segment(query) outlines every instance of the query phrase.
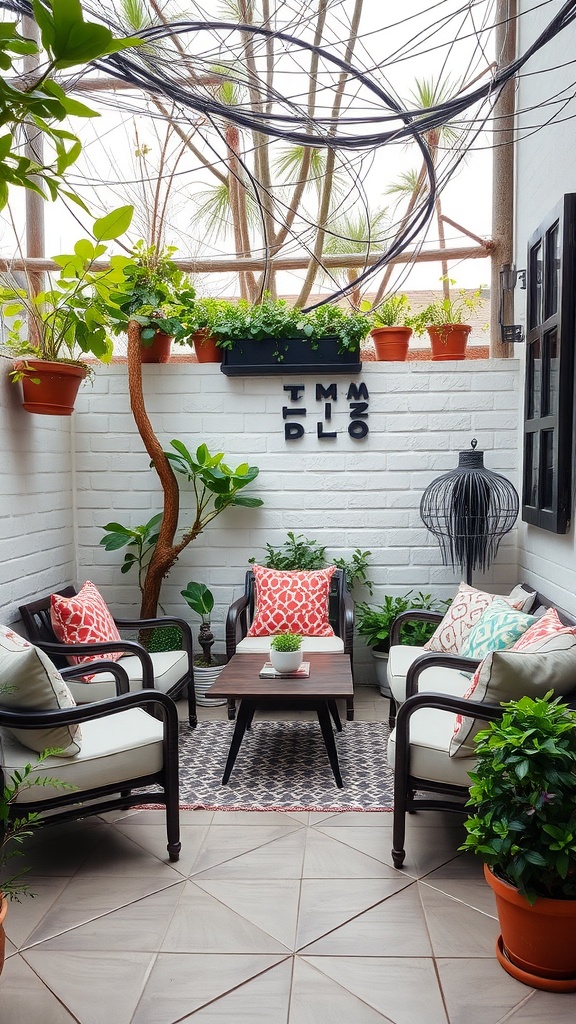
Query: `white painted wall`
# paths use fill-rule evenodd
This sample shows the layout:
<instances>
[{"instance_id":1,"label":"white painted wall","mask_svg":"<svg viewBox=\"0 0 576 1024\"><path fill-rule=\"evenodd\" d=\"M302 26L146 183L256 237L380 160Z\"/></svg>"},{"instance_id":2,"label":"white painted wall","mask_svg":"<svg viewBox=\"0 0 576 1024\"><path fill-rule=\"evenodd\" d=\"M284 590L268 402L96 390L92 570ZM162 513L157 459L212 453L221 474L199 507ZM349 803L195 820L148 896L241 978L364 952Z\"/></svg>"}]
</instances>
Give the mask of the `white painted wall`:
<instances>
[{"instance_id":1,"label":"white painted wall","mask_svg":"<svg viewBox=\"0 0 576 1024\"><path fill-rule=\"evenodd\" d=\"M485 465L517 482L518 463L517 361L469 361L448 366L429 363L385 364L367 363L359 377L321 380L325 387L336 379L339 389L331 423L323 427L337 431L336 439L318 441L316 423L322 419L324 403L315 400L316 375L304 379L306 390L297 407L307 409L304 438L286 442L281 407L291 403L282 385L300 383L295 377L226 378L217 366L179 363L144 367L146 402L151 419L163 445L178 437L192 450L203 440L212 451L224 451L229 466L246 461L261 468L251 491L265 500L261 509L228 509L183 554L162 589L165 610L191 616L179 592L191 579L207 583L218 602L213 617L216 638L223 639L225 609L240 594L249 556L263 557L266 542L281 545L289 529L316 539L334 555L349 555L355 547L371 551L371 575L376 584L373 601L382 601L384 593L401 594L412 588L445 597L452 595L460 577L441 565L439 547L420 521L419 504L423 489L433 478L457 465L457 451L468 447L473 436L486 451ZM117 612L132 612L139 602L135 576L120 573L123 551L108 554L99 544L107 521L139 526L161 509L161 491L130 414L125 365L98 368L94 389L84 390L75 415L79 582L89 577L109 596ZM348 437L349 407L345 397L350 382L366 384L369 392L369 435L361 442ZM505 539L488 580L501 593L517 581L515 535Z\"/></svg>"},{"instance_id":2,"label":"white painted wall","mask_svg":"<svg viewBox=\"0 0 576 1024\"><path fill-rule=\"evenodd\" d=\"M21 408L20 388L10 384L7 374L0 376L0 426L2 441L0 480L0 621L7 624L17 619L19 605L55 588L74 581L76 574L74 531L73 472L73 425L69 417L51 417L31 415Z\"/></svg>"},{"instance_id":3,"label":"white painted wall","mask_svg":"<svg viewBox=\"0 0 576 1024\"><path fill-rule=\"evenodd\" d=\"M525 72L520 79L517 104L519 110L527 110L518 117L519 128L516 155L516 220L515 261L519 268L526 267L528 238L565 193L576 191L576 133L575 129L576 103L573 99L564 109L549 104L538 109L538 104L567 87L573 93L573 64L561 66L572 59L576 46L576 26L573 24L562 32L526 65ZM558 536L520 522L518 531L520 575L569 611L576 612L576 547L573 525L567 535ZM524 52L561 6L560 2L547 3L539 8L526 0L521 0L520 10L530 10L528 16L519 18L519 52ZM526 291L516 290L516 322L526 324ZM557 111L558 121L534 131ZM521 360L521 382L524 376L524 353L518 345L516 350Z\"/></svg>"}]
</instances>

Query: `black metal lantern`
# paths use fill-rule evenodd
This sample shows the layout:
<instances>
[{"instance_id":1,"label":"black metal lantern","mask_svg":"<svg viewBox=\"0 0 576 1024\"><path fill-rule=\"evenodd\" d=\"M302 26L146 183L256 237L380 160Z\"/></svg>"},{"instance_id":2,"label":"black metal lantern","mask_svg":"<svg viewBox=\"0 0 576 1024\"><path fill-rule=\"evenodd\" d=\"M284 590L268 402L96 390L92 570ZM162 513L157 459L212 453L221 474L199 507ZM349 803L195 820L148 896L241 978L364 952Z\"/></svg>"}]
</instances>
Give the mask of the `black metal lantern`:
<instances>
[{"instance_id":1,"label":"black metal lantern","mask_svg":"<svg viewBox=\"0 0 576 1024\"><path fill-rule=\"evenodd\" d=\"M476 451L477 441L473 438L470 451L459 452L459 467L433 481L425 490L420 503L420 515L425 525L439 541L443 563L462 570L465 574L467 584L471 583L473 570L485 571L495 558L501 538L514 527L519 511L519 498L516 489L506 478L484 467L483 451Z\"/></svg>"}]
</instances>

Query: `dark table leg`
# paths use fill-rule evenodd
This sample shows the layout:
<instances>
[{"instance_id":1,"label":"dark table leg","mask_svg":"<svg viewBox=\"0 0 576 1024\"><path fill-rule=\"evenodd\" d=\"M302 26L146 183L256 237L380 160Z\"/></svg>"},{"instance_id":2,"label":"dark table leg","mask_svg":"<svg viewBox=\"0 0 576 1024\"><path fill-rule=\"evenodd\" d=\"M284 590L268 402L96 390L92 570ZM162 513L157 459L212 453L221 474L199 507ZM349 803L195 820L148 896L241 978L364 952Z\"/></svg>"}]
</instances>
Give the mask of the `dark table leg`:
<instances>
[{"instance_id":1,"label":"dark table leg","mask_svg":"<svg viewBox=\"0 0 576 1024\"><path fill-rule=\"evenodd\" d=\"M354 700L353 696L346 698L346 713L347 721L354 721Z\"/></svg>"},{"instance_id":2,"label":"dark table leg","mask_svg":"<svg viewBox=\"0 0 576 1024\"><path fill-rule=\"evenodd\" d=\"M236 715L236 704L234 698L229 698L227 704L227 714L228 720L234 721Z\"/></svg>"},{"instance_id":3,"label":"dark table leg","mask_svg":"<svg viewBox=\"0 0 576 1024\"><path fill-rule=\"evenodd\" d=\"M240 706L228 756L222 781L222 785L227 784L239 750L246 728L252 720L254 713L254 705L246 700L241 700Z\"/></svg>"},{"instance_id":4,"label":"dark table leg","mask_svg":"<svg viewBox=\"0 0 576 1024\"><path fill-rule=\"evenodd\" d=\"M337 704L335 700L328 700L328 707L333 719L336 730L340 732L342 731L342 726Z\"/></svg>"},{"instance_id":5,"label":"dark table leg","mask_svg":"<svg viewBox=\"0 0 576 1024\"><path fill-rule=\"evenodd\" d=\"M343 783L340 772L336 747L330 719L329 702L327 701L317 707L317 714L329 759L337 786L339 788L343 788Z\"/></svg>"}]
</instances>

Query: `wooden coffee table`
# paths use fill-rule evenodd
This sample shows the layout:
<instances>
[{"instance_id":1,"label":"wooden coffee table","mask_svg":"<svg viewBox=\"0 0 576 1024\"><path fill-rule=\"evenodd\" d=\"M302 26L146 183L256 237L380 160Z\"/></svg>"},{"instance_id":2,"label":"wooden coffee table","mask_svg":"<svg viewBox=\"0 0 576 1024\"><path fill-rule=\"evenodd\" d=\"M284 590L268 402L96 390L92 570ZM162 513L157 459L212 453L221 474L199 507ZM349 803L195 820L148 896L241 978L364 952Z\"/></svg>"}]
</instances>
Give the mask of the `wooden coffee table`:
<instances>
[{"instance_id":1,"label":"wooden coffee table","mask_svg":"<svg viewBox=\"0 0 576 1024\"><path fill-rule=\"evenodd\" d=\"M250 727L255 711L259 709L281 710L285 709L312 710L316 711L330 763L338 789L343 787L332 726L332 718L338 731L342 729L336 705L337 700L342 699L346 701L347 720L353 721L353 685L349 655L305 653L304 660L310 661L310 676L306 679L284 678L260 678L259 673L267 659L266 654L237 654L232 657L207 692L205 697L226 698L230 702L241 701L222 782L223 786L228 782L246 729Z\"/></svg>"}]
</instances>

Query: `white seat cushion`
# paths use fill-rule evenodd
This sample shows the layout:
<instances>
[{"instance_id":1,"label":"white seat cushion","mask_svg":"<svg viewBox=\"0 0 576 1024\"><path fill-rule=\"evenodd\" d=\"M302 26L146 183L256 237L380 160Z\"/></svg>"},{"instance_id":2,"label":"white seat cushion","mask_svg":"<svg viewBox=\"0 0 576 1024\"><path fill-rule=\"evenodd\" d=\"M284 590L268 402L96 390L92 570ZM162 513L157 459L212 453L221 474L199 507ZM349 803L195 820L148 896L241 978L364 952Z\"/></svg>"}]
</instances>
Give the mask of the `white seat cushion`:
<instances>
[{"instance_id":1,"label":"white seat cushion","mask_svg":"<svg viewBox=\"0 0 576 1024\"><path fill-rule=\"evenodd\" d=\"M469 687L472 673L467 673L457 669L451 669L436 667L427 668L420 676L418 684L418 692L426 692L443 693L455 696L464 696ZM391 648L388 664L388 681L393 697L399 705L406 699L406 673L415 660L422 655L429 653L418 647L413 647L406 645L396 645Z\"/></svg>"},{"instance_id":2,"label":"white seat cushion","mask_svg":"<svg viewBox=\"0 0 576 1024\"><path fill-rule=\"evenodd\" d=\"M150 654L154 668L155 688L166 694L184 676L188 668L187 655L185 651L170 651ZM109 673L101 673L89 682L70 679L67 684L77 704L99 701L116 695L114 677ZM127 656L120 659L120 665L128 674L131 692L142 689L142 665L138 656Z\"/></svg>"},{"instance_id":3,"label":"white seat cushion","mask_svg":"<svg viewBox=\"0 0 576 1024\"><path fill-rule=\"evenodd\" d=\"M456 758L448 756L457 716L453 713L433 708L422 708L413 713L410 722L410 741L411 745L410 768L411 775L427 780L469 787L471 783L468 772L474 769L477 760L473 757ZM388 744L388 760L390 765L394 768L396 747L395 736L396 730L392 730Z\"/></svg>"},{"instance_id":4,"label":"white seat cushion","mask_svg":"<svg viewBox=\"0 0 576 1024\"><path fill-rule=\"evenodd\" d=\"M344 653L344 644L341 638L337 636L328 637L304 636L302 644L302 650L306 653ZM236 653L261 654L269 654L271 636L264 637L247 637L243 639L237 644Z\"/></svg>"},{"instance_id":5,"label":"white seat cushion","mask_svg":"<svg viewBox=\"0 0 576 1024\"><path fill-rule=\"evenodd\" d=\"M105 785L118 783L159 771L163 763L163 723L140 708L136 708L82 723L83 741L81 751L71 757L49 756L34 770L32 777L52 777L78 788L80 798L83 790ZM33 753L12 736L9 730L0 728L0 735L3 751L3 766L7 776L35 762ZM47 800L62 794L63 791L50 786L25 787L15 802L19 804Z\"/></svg>"}]
</instances>

